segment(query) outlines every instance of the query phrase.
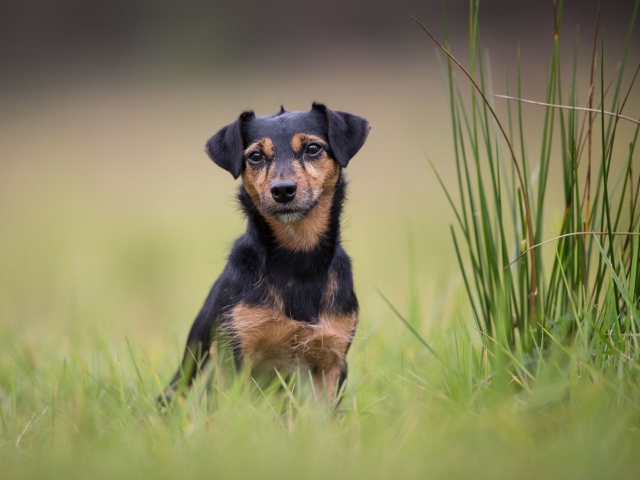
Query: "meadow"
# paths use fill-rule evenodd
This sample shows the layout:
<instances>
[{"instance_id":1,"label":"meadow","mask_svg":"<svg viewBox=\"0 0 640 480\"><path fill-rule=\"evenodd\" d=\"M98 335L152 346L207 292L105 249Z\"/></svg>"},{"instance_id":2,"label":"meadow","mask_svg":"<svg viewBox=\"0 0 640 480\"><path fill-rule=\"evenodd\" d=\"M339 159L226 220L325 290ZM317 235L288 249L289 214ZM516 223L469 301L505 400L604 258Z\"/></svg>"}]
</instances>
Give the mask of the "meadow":
<instances>
[{"instance_id":1,"label":"meadow","mask_svg":"<svg viewBox=\"0 0 640 480\"><path fill-rule=\"evenodd\" d=\"M0 468L2 478L193 478L206 476L230 478L637 478L640 462L640 219L638 151L638 84L633 84L638 58L632 34L613 52L600 36L574 52L571 27L561 31L561 2L556 13L556 38L543 38L549 54L537 65L514 55L508 79L481 48L477 13L472 6L469 41L458 56L496 111L498 122L462 71L424 35L429 64L386 59L384 72L373 65L355 67L345 58L332 74L358 89L335 89L330 78L304 73L292 83L277 75L265 78L259 89L243 75L212 79L168 77L155 81L117 77L81 79L41 90L29 88L3 100L0 190ZM236 184L201 153L204 140L249 105L261 115L277 110L272 98L289 100L286 109L308 109L312 99L364 116L374 125L368 142L348 167L349 197L343 224L345 247L353 259L361 322L349 356L349 382L335 414L320 406L293 383L260 390L247 378L207 369L184 400L162 411L154 400L177 367L189 326L224 263L231 241L244 230L234 199ZM564 110L495 98L493 91L553 104L590 106L595 112ZM541 83L518 73L522 70L550 70ZM590 202L585 202L588 156L593 167ZM526 248L561 234L574 235L531 250Z\"/></svg>"}]
</instances>

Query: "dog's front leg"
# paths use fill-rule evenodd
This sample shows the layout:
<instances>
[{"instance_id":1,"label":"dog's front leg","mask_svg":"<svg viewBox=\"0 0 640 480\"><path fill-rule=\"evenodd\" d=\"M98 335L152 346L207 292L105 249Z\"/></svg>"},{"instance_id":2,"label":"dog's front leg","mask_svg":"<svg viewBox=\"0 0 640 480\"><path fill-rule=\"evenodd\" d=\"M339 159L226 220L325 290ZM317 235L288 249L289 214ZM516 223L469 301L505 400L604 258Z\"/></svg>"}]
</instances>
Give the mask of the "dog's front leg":
<instances>
[{"instance_id":1,"label":"dog's front leg","mask_svg":"<svg viewBox=\"0 0 640 480\"><path fill-rule=\"evenodd\" d=\"M219 282L215 282L206 301L191 327L181 364L171 381L157 400L160 404L168 404L177 393L183 393L191 384L196 375L200 372L210 357L209 352L217 324L218 311L216 307L216 299L219 287Z\"/></svg>"},{"instance_id":2,"label":"dog's front leg","mask_svg":"<svg viewBox=\"0 0 640 480\"><path fill-rule=\"evenodd\" d=\"M340 394L342 386L346 380L347 374L347 367L345 362L341 364L337 362L327 368L314 370L312 374L315 391L318 398L331 407L336 401L336 396ZM335 405L339 404L339 400Z\"/></svg>"}]
</instances>

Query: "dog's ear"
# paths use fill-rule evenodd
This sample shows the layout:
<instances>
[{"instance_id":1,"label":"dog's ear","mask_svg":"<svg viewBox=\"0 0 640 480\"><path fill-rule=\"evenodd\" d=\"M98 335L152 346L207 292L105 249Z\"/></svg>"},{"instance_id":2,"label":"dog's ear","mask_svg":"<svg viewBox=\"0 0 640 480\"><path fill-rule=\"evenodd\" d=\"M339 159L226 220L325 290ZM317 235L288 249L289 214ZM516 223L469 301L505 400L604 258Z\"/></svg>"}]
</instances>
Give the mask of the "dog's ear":
<instances>
[{"instance_id":1,"label":"dog's ear","mask_svg":"<svg viewBox=\"0 0 640 480\"><path fill-rule=\"evenodd\" d=\"M244 147L242 135L242 124L251 120L255 116L253 111L244 111L235 122L222 128L206 142L205 151L208 155L217 165L231 173L236 180L241 173L243 166L243 151Z\"/></svg>"},{"instance_id":2,"label":"dog's ear","mask_svg":"<svg viewBox=\"0 0 640 480\"><path fill-rule=\"evenodd\" d=\"M328 138L331 150L335 159L341 167L346 167L350 160L359 150L363 145L371 128L369 122L363 118L349 113L331 110L324 105L314 102L312 106L312 111L316 111L323 114L326 120L328 132Z\"/></svg>"}]
</instances>

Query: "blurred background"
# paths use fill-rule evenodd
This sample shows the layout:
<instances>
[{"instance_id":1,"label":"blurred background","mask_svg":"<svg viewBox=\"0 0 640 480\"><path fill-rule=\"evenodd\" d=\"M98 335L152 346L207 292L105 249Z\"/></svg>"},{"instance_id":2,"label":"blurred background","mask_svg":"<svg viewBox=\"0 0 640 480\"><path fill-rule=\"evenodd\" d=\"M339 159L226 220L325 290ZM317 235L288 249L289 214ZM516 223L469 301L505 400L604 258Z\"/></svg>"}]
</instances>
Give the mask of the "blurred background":
<instances>
[{"instance_id":1,"label":"blurred background","mask_svg":"<svg viewBox=\"0 0 640 480\"><path fill-rule=\"evenodd\" d=\"M374 287L380 288L402 311L417 310L428 328L448 318L460 281L447 226L455 220L426 158L431 158L449 185L454 185L450 116L434 45L408 15L412 14L442 39L444 35L441 2L428 0L237 1L233 2L110 0L8 1L0 2L0 339L31 345L35 352L47 343L62 353L94 331L121 342L125 335L144 348L167 376L174 366L192 320L225 261L231 242L245 229L234 200L237 183L202 153L206 139L248 107L263 115L276 112L281 104L288 110L308 109L313 100L366 117L374 127L367 143L346 170L351 183L344 224L345 247L353 257L364 325L393 319L378 312L384 307ZM481 3L480 13L483 45L490 53L495 92L505 92L505 68L513 91L518 45L522 55L523 97L542 101L553 44L553 9L551 1L494 0ZM563 58L572 61L574 39L579 31L580 73L588 72L598 5L598 0L565 1L562 37ZM606 0L601 17L607 55L605 69L610 75L618 61L633 7L633 0ZM448 0L446 4L453 53L468 65L468 0ZM533 146L540 135L540 107L526 106L531 125L526 134ZM640 37L636 31L631 43L630 70L640 61ZM639 96L633 93L626 114L638 117ZM549 209L550 223L557 213Z\"/></svg>"}]
</instances>

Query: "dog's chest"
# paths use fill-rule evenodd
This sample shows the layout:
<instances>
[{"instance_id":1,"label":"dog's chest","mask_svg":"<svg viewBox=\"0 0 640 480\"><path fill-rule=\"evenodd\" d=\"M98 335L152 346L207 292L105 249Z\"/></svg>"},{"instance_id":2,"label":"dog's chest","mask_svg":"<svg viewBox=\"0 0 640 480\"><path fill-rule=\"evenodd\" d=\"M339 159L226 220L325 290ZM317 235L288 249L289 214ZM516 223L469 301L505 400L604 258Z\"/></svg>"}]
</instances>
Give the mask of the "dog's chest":
<instances>
[{"instance_id":1,"label":"dog's chest","mask_svg":"<svg viewBox=\"0 0 640 480\"><path fill-rule=\"evenodd\" d=\"M256 368L274 368L285 370L301 366L320 369L326 369L342 363L354 334L357 318L355 313L338 315L321 315L316 323L293 320L274 308L250 306L240 304L232 309L229 325L236 343L245 362Z\"/></svg>"}]
</instances>

